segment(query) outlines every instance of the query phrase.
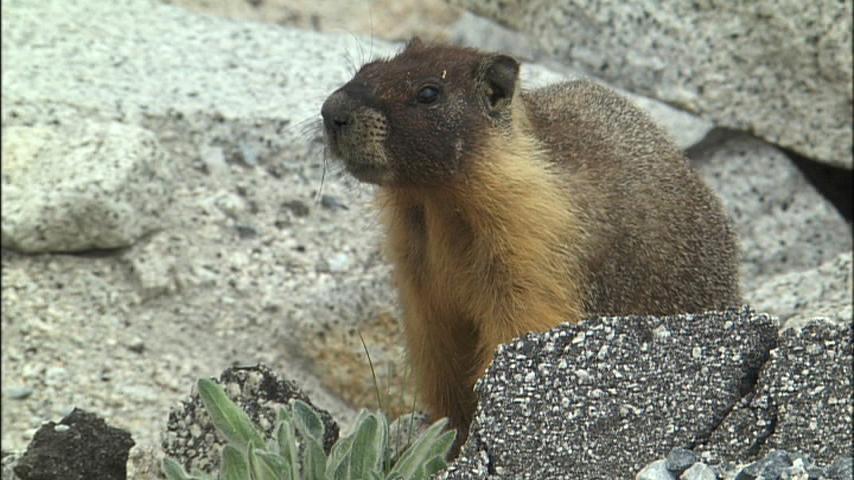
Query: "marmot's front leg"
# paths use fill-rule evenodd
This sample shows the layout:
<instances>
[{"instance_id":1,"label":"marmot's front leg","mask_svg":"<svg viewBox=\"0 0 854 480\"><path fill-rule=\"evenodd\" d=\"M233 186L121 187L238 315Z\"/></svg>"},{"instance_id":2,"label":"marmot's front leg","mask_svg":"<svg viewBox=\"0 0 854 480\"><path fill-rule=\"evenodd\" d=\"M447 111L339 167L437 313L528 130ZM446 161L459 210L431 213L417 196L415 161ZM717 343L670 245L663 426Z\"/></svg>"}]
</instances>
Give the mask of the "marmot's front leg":
<instances>
[{"instance_id":1,"label":"marmot's front leg","mask_svg":"<svg viewBox=\"0 0 854 480\"><path fill-rule=\"evenodd\" d=\"M405 314L405 333L410 363L414 371L421 399L435 420L448 416L451 427L460 429L460 435L464 435L463 430L467 428L476 405L476 398L472 388L474 374L478 366L476 362L477 334L472 323L452 314L442 307L427 304L423 298L404 302Z\"/></svg>"}]
</instances>

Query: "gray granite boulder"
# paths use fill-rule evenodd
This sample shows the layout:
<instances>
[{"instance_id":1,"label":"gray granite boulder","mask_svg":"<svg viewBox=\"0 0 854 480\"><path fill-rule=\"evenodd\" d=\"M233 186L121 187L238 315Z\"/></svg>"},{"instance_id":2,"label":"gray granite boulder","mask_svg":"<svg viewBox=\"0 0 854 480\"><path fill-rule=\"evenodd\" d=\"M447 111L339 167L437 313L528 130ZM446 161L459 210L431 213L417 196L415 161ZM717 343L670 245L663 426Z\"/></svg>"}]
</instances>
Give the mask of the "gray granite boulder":
<instances>
[{"instance_id":1,"label":"gray granite boulder","mask_svg":"<svg viewBox=\"0 0 854 480\"><path fill-rule=\"evenodd\" d=\"M631 477L648 462L669 452L673 446L693 447L706 441L732 406L750 390L759 368L775 342L776 328L769 318L744 309L717 313L663 317L593 318L579 325L566 325L543 334L532 334L501 347L486 377L476 387L481 400L468 439L459 458L442 478L453 479L482 478L535 479L558 478L590 479Z\"/></svg>"},{"instance_id":2,"label":"gray granite boulder","mask_svg":"<svg viewBox=\"0 0 854 480\"><path fill-rule=\"evenodd\" d=\"M3 130L2 153L2 246L26 252L69 252L94 249L108 249L130 246L142 236L164 225L173 180L170 159L152 133L140 127L115 123L101 123L85 121L62 127L48 125L7 127Z\"/></svg>"},{"instance_id":3,"label":"gray granite boulder","mask_svg":"<svg viewBox=\"0 0 854 480\"><path fill-rule=\"evenodd\" d=\"M706 147L691 150L692 163L704 179L721 198L735 225L741 245L741 269L744 299L748 304L760 306L763 311L785 318L798 314L813 315L819 307L827 302L832 304L850 302L850 288L846 288L843 274L832 277L843 281L831 281L828 276L820 280L814 276L806 276L827 288L821 292L814 292L817 284L796 284L793 279L836 259L838 255L852 250L851 227L830 202L823 197L784 153L775 147L745 135L736 134ZM779 288L770 288L781 283L796 287L786 292L787 296L809 298L813 302L793 302L778 298ZM775 278L782 274L790 275L785 279Z\"/></svg>"},{"instance_id":4,"label":"gray granite boulder","mask_svg":"<svg viewBox=\"0 0 854 480\"><path fill-rule=\"evenodd\" d=\"M792 271L771 276L758 285L748 294L756 309L777 313L784 328L799 328L817 317L842 325L846 325L852 323L852 293L854 289L852 278L852 252L843 252L815 268L801 271Z\"/></svg>"},{"instance_id":5,"label":"gray granite boulder","mask_svg":"<svg viewBox=\"0 0 854 480\"><path fill-rule=\"evenodd\" d=\"M629 90L657 98L705 116L719 125L752 132L769 141L835 165L852 169L852 39L852 3L827 0L805 3L798 0L717 2L654 1L603 3L584 0L544 1L453 0L450 2L534 36L548 53Z\"/></svg>"}]
</instances>

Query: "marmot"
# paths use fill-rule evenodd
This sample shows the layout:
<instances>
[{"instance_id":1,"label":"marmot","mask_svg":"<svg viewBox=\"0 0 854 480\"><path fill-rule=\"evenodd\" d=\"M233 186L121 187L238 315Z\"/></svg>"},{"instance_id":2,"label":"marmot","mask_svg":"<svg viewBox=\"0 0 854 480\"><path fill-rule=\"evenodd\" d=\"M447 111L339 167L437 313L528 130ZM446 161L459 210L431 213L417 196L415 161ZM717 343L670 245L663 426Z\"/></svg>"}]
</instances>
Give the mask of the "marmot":
<instances>
[{"instance_id":1,"label":"marmot","mask_svg":"<svg viewBox=\"0 0 854 480\"><path fill-rule=\"evenodd\" d=\"M736 239L720 201L689 167L682 151L639 109L610 90L588 81L573 81L529 91L520 88L518 62L509 56L450 46L430 45L414 39L394 58L369 62L324 102L321 110L329 149L358 180L378 185L378 198L387 229L387 246L405 313L404 326L408 352L424 402L434 417L446 416L464 435L477 404L472 385L486 370L498 345L529 332L545 331L565 322L577 322L590 315L671 314L719 309L740 304Z\"/></svg>"}]
</instances>

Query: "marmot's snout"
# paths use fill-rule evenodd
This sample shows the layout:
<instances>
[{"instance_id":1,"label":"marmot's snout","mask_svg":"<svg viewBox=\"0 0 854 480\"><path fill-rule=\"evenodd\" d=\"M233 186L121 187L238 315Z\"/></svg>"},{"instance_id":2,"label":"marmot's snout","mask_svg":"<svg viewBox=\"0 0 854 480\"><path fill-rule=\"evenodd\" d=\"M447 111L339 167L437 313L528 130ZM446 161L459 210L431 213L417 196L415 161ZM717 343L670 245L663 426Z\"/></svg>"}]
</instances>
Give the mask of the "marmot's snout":
<instances>
[{"instance_id":1,"label":"marmot's snout","mask_svg":"<svg viewBox=\"0 0 854 480\"><path fill-rule=\"evenodd\" d=\"M324 122L324 126L328 134L333 137L340 135L340 132L346 128L351 121L351 116L352 106L347 94L340 89L328 97L322 106L321 113Z\"/></svg>"},{"instance_id":2,"label":"marmot's snout","mask_svg":"<svg viewBox=\"0 0 854 480\"><path fill-rule=\"evenodd\" d=\"M382 183L389 180L391 176L384 143L387 135L387 122L384 115L376 110L366 106L344 86L329 96L322 106L321 111L326 132L327 142L333 156L343 160L348 171L361 181L373 183Z\"/></svg>"}]
</instances>

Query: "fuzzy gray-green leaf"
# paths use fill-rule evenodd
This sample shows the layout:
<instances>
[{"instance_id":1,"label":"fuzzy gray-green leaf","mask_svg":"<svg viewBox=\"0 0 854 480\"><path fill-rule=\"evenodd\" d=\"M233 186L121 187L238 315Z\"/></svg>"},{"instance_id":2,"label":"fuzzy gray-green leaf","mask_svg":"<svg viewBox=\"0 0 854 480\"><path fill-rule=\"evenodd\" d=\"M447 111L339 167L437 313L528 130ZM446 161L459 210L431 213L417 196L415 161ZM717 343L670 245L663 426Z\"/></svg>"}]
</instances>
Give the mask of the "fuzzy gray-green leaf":
<instances>
[{"instance_id":1,"label":"fuzzy gray-green leaf","mask_svg":"<svg viewBox=\"0 0 854 480\"><path fill-rule=\"evenodd\" d=\"M303 437L304 445L302 468L303 480L322 480L326 478L326 455L321 444L311 438Z\"/></svg>"},{"instance_id":2,"label":"fuzzy gray-green leaf","mask_svg":"<svg viewBox=\"0 0 854 480\"><path fill-rule=\"evenodd\" d=\"M331 480L347 480L350 463L350 458L354 436L350 435L339 439L333 447L326 464L326 477Z\"/></svg>"},{"instance_id":3,"label":"fuzzy gray-green leaf","mask_svg":"<svg viewBox=\"0 0 854 480\"><path fill-rule=\"evenodd\" d=\"M357 425L353 437L352 449L350 457L352 478L367 478L370 472L380 470L385 449L387 445L387 436L386 425L378 415L372 413L363 417L362 421Z\"/></svg>"},{"instance_id":4,"label":"fuzzy gray-green leaf","mask_svg":"<svg viewBox=\"0 0 854 480\"><path fill-rule=\"evenodd\" d=\"M428 460L424 465L425 474L426 474L428 478L432 478L432 476L442 471L446 468L448 464L445 458L445 454L440 456L436 456Z\"/></svg>"},{"instance_id":5,"label":"fuzzy gray-green leaf","mask_svg":"<svg viewBox=\"0 0 854 480\"><path fill-rule=\"evenodd\" d=\"M249 478L249 470L247 462L243 452L231 445L226 445L221 452L221 459L220 474L222 480L245 480Z\"/></svg>"},{"instance_id":6,"label":"fuzzy gray-green leaf","mask_svg":"<svg viewBox=\"0 0 854 480\"><path fill-rule=\"evenodd\" d=\"M442 432L447 424L447 419L441 419L432 425L415 440L409 448L405 451L392 469L392 472L398 472L407 480L412 480L416 478L424 478L425 473L424 466L428 461L437 456L446 457L456 435L455 431Z\"/></svg>"},{"instance_id":7,"label":"fuzzy gray-green leaf","mask_svg":"<svg viewBox=\"0 0 854 480\"><path fill-rule=\"evenodd\" d=\"M165 458L162 463L161 468L167 479L168 480L193 480L193 477L187 474L180 464L171 458Z\"/></svg>"},{"instance_id":8,"label":"fuzzy gray-green leaf","mask_svg":"<svg viewBox=\"0 0 854 480\"><path fill-rule=\"evenodd\" d=\"M245 412L227 397L222 387L209 379L200 379L198 383L199 395L214 425L226 438L230 442L242 450L247 448L249 444L262 449L264 445L263 439Z\"/></svg>"},{"instance_id":9,"label":"fuzzy gray-green leaf","mask_svg":"<svg viewBox=\"0 0 854 480\"><path fill-rule=\"evenodd\" d=\"M247 480L251 478L251 480L280 480L281 476L277 473L276 466L270 463L268 458L264 454L262 450L256 449L251 444L248 448L247 454L250 477L247 477Z\"/></svg>"},{"instance_id":10,"label":"fuzzy gray-green leaf","mask_svg":"<svg viewBox=\"0 0 854 480\"><path fill-rule=\"evenodd\" d=\"M322 420L318 413L308 404L300 400L295 400L292 405L293 411L294 422L297 428L304 436L308 436L317 441L322 443L325 431L325 428Z\"/></svg>"},{"instance_id":11,"label":"fuzzy gray-green leaf","mask_svg":"<svg viewBox=\"0 0 854 480\"><path fill-rule=\"evenodd\" d=\"M299 469L298 450L294 428L290 420L290 416L285 417L279 415L280 420L274 432L274 436L277 444L277 450L279 455L285 463L289 474L285 477L299 479Z\"/></svg>"}]
</instances>

